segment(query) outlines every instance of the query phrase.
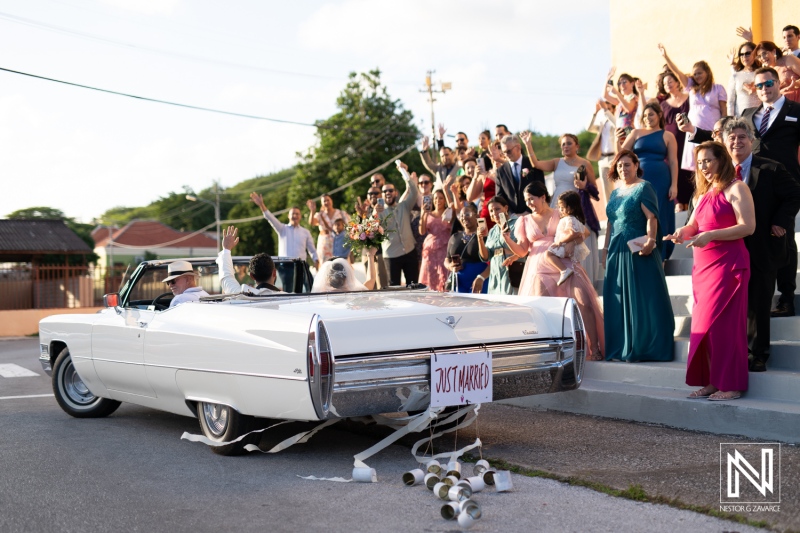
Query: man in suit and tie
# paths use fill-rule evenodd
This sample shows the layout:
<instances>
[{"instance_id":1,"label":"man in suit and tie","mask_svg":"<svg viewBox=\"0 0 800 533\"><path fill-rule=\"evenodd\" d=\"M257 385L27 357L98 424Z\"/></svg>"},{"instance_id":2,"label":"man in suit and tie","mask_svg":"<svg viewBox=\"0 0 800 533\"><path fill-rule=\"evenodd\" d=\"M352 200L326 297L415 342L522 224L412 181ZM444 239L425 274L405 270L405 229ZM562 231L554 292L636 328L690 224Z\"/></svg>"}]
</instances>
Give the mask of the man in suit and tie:
<instances>
[{"instance_id":1,"label":"man in suit and tie","mask_svg":"<svg viewBox=\"0 0 800 533\"><path fill-rule=\"evenodd\" d=\"M544 182L544 175L542 171L533 167L528 157L522 155L522 148L519 138L513 135L507 135L501 139L501 147L508 160L497 170L496 195L503 198L507 201L510 213L517 214L530 213L523 196L523 191L528 184L534 181Z\"/></svg>"},{"instance_id":2,"label":"man in suit and tie","mask_svg":"<svg viewBox=\"0 0 800 533\"><path fill-rule=\"evenodd\" d=\"M800 104L791 101L781 94L779 76L776 70L766 66L755 71L756 94L763 104L759 107L745 109L741 117L750 123L757 134L752 150L756 155L782 163L793 177L800 183L800 162L798 162L798 150L800 146ZM778 290L781 294L777 308L772 312L772 316L795 316L794 295L796 287L797 259L797 248L794 237L787 240L788 262L778 270L777 279ZM794 224L786 229L794 236Z\"/></svg>"},{"instance_id":3,"label":"man in suit and tie","mask_svg":"<svg viewBox=\"0 0 800 533\"><path fill-rule=\"evenodd\" d=\"M793 229L795 216L800 208L800 183L791 176L782 164L753 154L755 132L746 118L728 120L722 133L722 137L735 165L737 177L745 182L752 192L755 210L756 226L755 232L744 240L750 256L751 273L748 289L748 343L750 355L749 371L758 372L765 371L770 347L770 312L777 268L786 262L787 244L789 240L794 241Z\"/></svg>"}]
</instances>

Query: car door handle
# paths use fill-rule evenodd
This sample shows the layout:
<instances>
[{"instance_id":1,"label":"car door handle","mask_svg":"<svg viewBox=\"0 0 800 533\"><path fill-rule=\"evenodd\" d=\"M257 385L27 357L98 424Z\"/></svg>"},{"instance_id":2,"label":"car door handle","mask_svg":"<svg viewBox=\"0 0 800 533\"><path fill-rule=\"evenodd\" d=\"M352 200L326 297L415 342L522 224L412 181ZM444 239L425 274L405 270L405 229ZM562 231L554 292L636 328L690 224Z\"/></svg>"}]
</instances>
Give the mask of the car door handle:
<instances>
[{"instance_id":1,"label":"car door handle","mask_svg":"<svg viewBox=\"0 0 800 533\"><path fill-rule=\"evenodd\" d=\"M140 328L145 328L148 324L148 322L140 321L139 320L138 324Z\"/></svg>"}]
</instances>

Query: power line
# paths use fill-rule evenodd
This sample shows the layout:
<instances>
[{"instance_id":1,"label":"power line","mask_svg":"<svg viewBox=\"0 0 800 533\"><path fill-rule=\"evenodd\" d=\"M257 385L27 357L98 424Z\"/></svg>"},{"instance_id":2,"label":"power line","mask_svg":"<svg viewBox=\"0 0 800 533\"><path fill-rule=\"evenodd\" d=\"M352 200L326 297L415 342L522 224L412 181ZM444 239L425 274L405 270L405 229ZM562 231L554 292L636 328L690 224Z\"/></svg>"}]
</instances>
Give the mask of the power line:
<instances>
[{"instance_id":1,"label":"power line","mask_svg":"<svg viewBox=\"0 0 800 533\"><path fill-rule=\"evenodd\" d=\"M146 101L190 109L246 118L285 124L297 125L337 131L356 131L366 133L381 133L386 130L376 130L322 125L260 116L234 112L175 102L140 96L130 94L66 81L0 67L0 71L21 75L33 78L91 90ZM409 132L391 132L395 135L416 137L417 134Z\"/></svg>"}]
</instances>

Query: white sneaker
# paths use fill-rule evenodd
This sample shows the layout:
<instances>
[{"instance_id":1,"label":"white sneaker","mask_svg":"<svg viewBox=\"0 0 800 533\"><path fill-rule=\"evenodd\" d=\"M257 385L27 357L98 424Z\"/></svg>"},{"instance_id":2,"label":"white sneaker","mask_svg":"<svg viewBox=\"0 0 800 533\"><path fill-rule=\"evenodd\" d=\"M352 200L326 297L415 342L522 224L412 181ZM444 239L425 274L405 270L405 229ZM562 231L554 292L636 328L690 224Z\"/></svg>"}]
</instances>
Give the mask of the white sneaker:
<instances>
[{"instance_id":1,"label":"white sneaker","mask_svg":"<svg viewBox=\"0 0 800 533\"><path fill-rule=\"evenodd\" d=\"M562 272L560 277L557 283L558 286L562 285L574 272L572 268L568 268Z\"/></svg>"}]
</instances>

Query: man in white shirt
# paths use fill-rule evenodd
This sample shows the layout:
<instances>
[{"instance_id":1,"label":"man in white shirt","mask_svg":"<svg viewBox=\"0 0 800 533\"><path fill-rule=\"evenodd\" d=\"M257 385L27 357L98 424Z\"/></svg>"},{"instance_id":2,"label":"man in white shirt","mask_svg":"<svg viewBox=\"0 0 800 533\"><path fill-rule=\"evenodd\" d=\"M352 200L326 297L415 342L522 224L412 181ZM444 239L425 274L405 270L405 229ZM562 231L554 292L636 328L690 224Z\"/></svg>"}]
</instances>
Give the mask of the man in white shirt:
<instances>
[{"instance_id":1,"label":"man in white shirt","mask_svg":"<svg viewBox=\"0 0 800 533\"><path fill-rule=\"evenodd\" d=\"M206 297L210 295L201 288L197 286L197 275L194 271L191 263L187 261L174 261L168 265L168 276L163 280L168 286L174 296L170 304L170 308L186 302L199 301L201 297Z\"/></svg>"},{"instance_id":2,"label":"man in white shirt","mask_svg":"<svg viewBox=\"0 0 800 533\"><path fill-rule=\"evenodd\" d=\"M784 53L791 53L797 57L800 57L800 29L796 26L792 25L788 25L782 29L782 35L785 47L784 48Z\"/></svg>"},{"instance_id":3,"label":"man in white shirt","mask_svg":"<svg viewBox=\"0 0 800 533\"><path fill-rule=\"evenodd\" d=\"M317 252L310 231L300 226L301 214L299 208L295 207L290 208L288 214L290 224L283 224L266 208L261 194L253 192L250 196L251 200L261 209L264 217L271 225L279 237L278 255L283 257L298 258L305 261L309 253L315 265L319 268Z\"/></svg>"},{"instance_id":4,"label":"man in white shirt","mask_svg":"<svg viewBox=\"0 0 800 533\"><path fill-rule=\"evenodd\" d=\"M238 283L236 279L232 257L232 250L239 241L237 229L233 226L229 226L223 235L222 248L216 261L219 267L220 283L223 294L265 294L275 292L281 292L274 284L276 280L277 274L273 260L269 255L261 253L252 257L248 269L249 276L257 283L256 287Z\"/></svg>"}]
</instances>

